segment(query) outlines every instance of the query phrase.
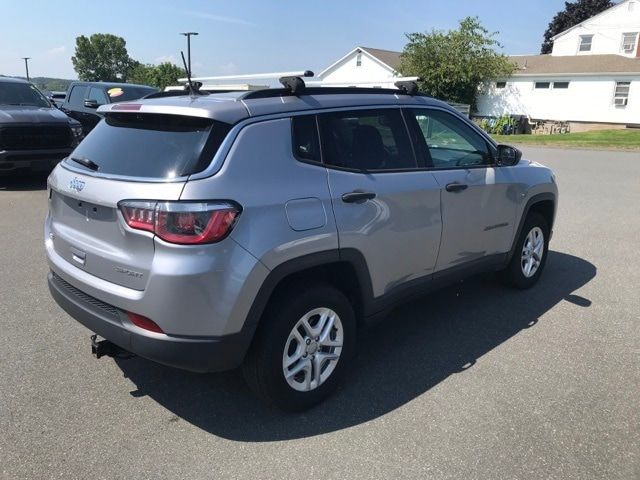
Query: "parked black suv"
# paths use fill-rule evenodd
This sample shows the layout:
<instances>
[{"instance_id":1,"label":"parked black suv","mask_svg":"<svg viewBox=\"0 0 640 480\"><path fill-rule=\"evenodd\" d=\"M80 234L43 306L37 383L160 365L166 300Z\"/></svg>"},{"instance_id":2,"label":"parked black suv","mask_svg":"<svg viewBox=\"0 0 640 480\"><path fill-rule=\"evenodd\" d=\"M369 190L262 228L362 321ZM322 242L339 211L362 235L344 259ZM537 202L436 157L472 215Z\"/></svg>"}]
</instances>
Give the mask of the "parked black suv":
<instances>
[{"instance_id":1,"label":"parked black suv","mask_svg":"<svg viewBox=\"0 0 640 480\"><path fill-rule=\"evenodd\" d=\"M59 110L32 84L24 80L5 77L0 77L0 174L23 168L49 170L62 159L70 154L82 137L82 126Z\"/></svg>"},{"instance_id":2,"label":"parked black suv","mask_svg":"<svg viewBox=\"0 0 640 480\"><path fill-rule=\"evenodd\" d=\"M88 82L73 82L69 87L65 100L61 107L66 114L80 122L83 127L84 135L92 130L102 118L96 111L99 106L106 104L139 99L151 93L157 92L158 90L150 86L121 83Z\"/></svg>"}]
</instances>

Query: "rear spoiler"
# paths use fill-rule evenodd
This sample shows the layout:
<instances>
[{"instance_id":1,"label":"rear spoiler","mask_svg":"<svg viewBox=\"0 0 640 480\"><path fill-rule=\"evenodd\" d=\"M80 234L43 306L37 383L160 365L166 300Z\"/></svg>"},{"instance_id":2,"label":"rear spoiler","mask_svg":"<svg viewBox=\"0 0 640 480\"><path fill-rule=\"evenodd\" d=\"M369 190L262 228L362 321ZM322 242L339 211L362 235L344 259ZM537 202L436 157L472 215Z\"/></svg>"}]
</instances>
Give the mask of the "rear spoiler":
<instances>
[{"instance_id":1,"label":"rear spoiler","mask_svg":"<svg viewBox=\"0 0 640 480\"><path fill-rule=\"evenodd\" d=\"M194 105L189 97L175 97L163 99L151 99L147 101L143 100L102 105L96 111L103 115L107 115L111 113L140 114L140 113L173 115L177 115L206 118L232 124L236 123L248 117L248 114L242 103L229 100L216 99L206 96L204 98L209 98L207 108ZM168 104L159 103L164 99Z\"/></svg>"}]
</instances>

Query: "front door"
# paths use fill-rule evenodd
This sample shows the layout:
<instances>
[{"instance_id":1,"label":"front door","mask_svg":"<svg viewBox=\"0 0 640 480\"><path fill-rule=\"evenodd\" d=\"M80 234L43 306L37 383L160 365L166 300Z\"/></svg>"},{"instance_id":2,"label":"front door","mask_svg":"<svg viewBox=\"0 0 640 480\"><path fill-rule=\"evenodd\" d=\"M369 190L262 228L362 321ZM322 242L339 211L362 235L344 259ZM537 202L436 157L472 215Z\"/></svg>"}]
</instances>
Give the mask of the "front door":
<instances>
[{"instance_id":1,"label":"front door","mask_svg":"<svg viewBox=\"0 0 640 480\"><path fill-rule=\"evenodd\" d=\"M426 162L431 164L434 176L441 190L443 231L436 271L444 270L509 251L513 237L516 206L512 171L507 167L496 167L491 150L484 137L461 119L444 110L420 108L405 110L406 116L411 126L417 127L419 140L418 151L424 155Z\"/></svg>"},{"instance_id":2,"label":"front door","mask_svg":"<svg viewBox=\"0 0 640 480\"><path fill-rule=\"evenodd\" d=\"M318 115L322 145L322 156L327 172L338 233L340 249L356 249L364 255L371 278L374 296L379 297L411 282L430 278L435 268L441 232L440 207L440 188L432 174L417 162L401 111L397 108L374 109L333 112Z\"/></svg>"}]
</instances>

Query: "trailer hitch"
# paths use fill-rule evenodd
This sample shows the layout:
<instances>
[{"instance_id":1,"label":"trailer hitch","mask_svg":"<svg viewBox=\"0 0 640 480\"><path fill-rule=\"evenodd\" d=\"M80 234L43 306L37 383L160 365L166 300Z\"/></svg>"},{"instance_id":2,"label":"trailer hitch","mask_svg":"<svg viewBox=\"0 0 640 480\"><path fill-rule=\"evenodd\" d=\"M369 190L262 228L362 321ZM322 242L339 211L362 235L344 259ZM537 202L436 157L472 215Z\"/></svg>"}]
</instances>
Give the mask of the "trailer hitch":
<instances>
[{"instance_id":1,"label":"trailer hitch","mask_svg":"<svg viewBox=\"0 0 640 480\"><path fill-rule=\"evenodd\" d=\"M91 346L91 353L98 359L104 356L121 359L128 359L134 357L135 355L125 350L108 340L98 340L97 334L95 334L90 336Z\"/></svg>"}]
</instances>

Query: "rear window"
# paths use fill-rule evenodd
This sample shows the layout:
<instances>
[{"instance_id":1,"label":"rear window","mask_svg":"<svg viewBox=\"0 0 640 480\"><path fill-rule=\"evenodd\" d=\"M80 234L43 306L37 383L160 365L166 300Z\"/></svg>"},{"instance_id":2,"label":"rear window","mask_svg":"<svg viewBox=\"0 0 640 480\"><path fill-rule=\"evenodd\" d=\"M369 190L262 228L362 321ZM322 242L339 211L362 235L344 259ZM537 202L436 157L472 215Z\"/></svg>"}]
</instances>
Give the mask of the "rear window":
<instances>
[{"instance_id":1,"label":"rear window","mask_svg":"<svg viewBox=\"0 0 640 480\"><path fill-rule=\"evenodd\" d=\"M230 125L209 119L175 115L126 113L109 113L90 133L72 153L70 157L88 159L98 165L97 173L147 178L157 178L170 179L200 172L208 166L230 129ZM67 163L77 168L90 170L78 163L67 159Z\"/></svg>"}]
</instances>

